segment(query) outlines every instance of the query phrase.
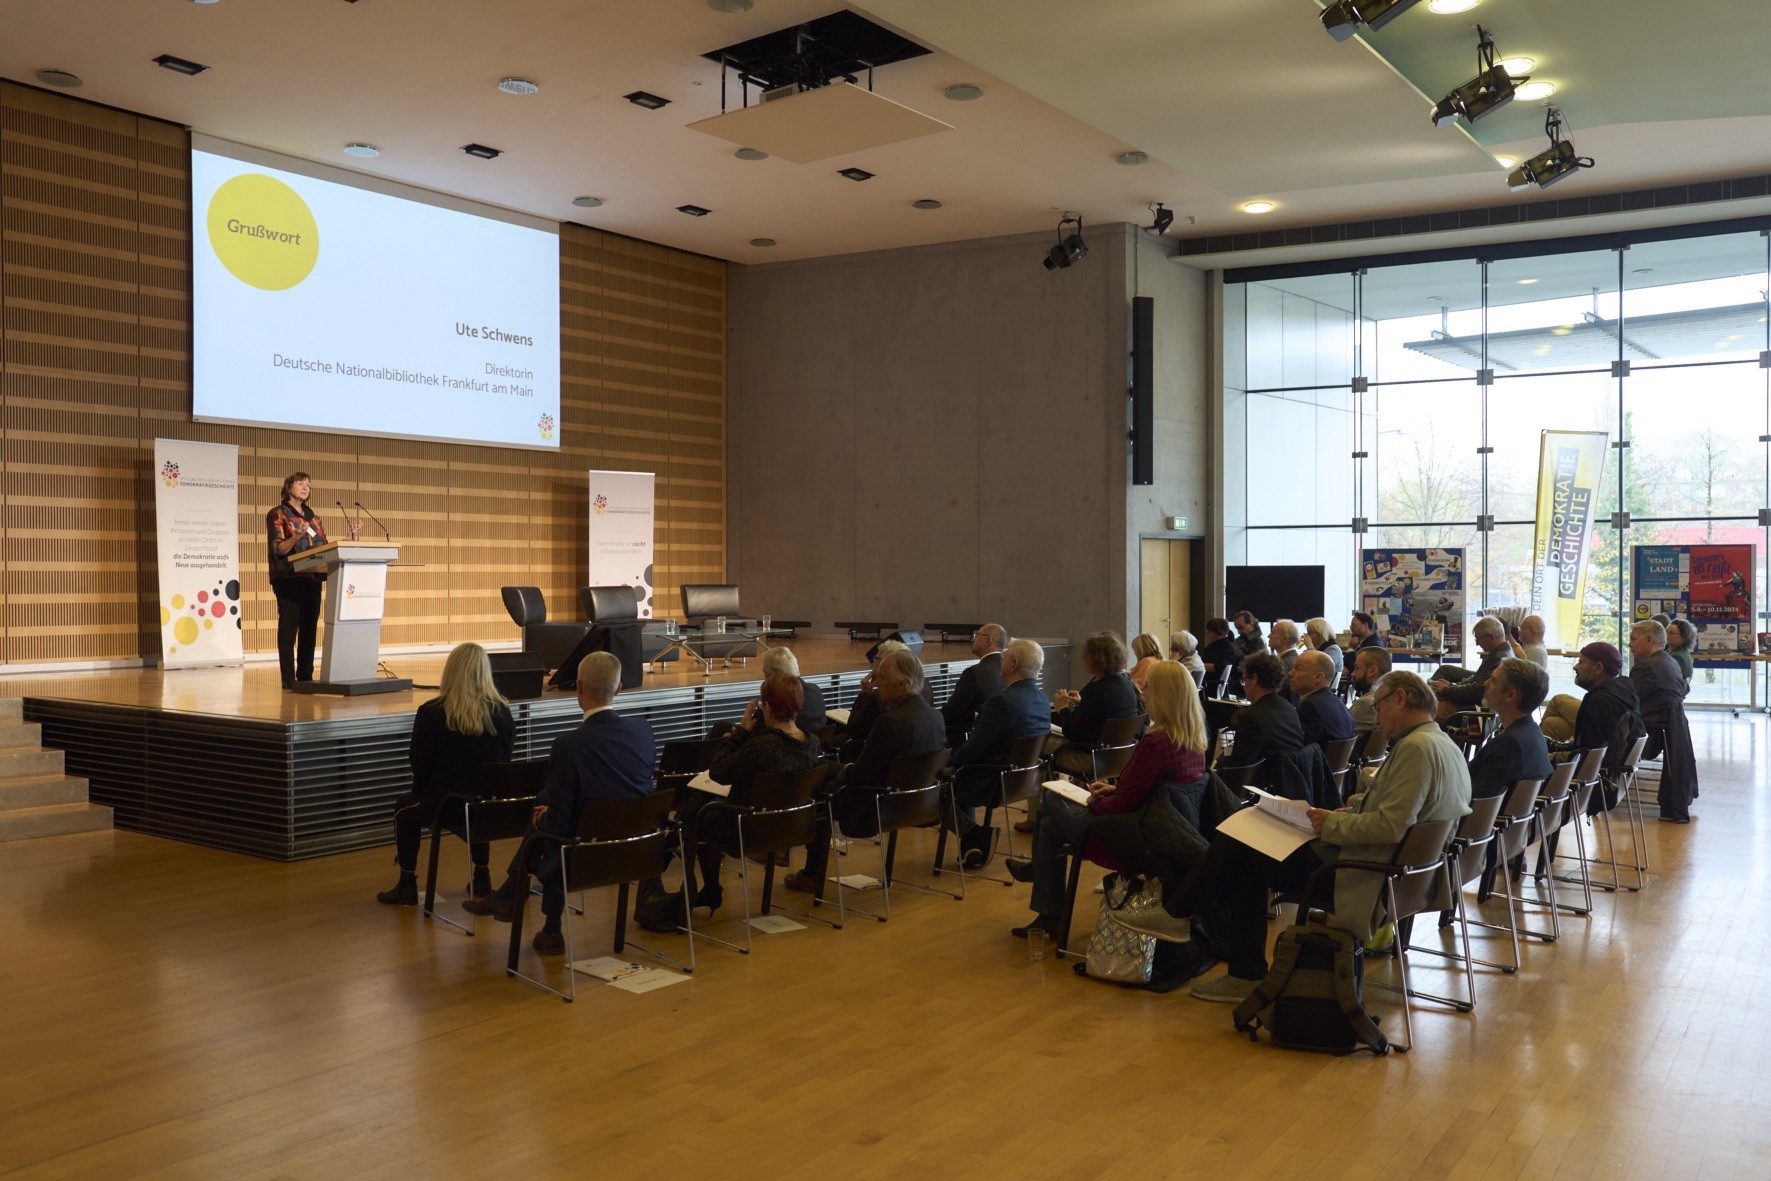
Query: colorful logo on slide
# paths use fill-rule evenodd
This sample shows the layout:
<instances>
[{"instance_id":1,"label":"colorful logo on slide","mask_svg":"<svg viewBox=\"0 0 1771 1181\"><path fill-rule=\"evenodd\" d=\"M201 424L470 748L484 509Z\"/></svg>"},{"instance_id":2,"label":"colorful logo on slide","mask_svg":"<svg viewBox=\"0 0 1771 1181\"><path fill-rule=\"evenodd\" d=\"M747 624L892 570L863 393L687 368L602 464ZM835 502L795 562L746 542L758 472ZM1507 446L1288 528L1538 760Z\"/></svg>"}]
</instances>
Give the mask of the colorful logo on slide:
<instances>
[{"instance_id":1,"label":"colorful logo on slide","mask_svg":"<svg viewBox=\"0 0 1771 1181\"><path fill-rule=\"evenodd\" d=\"M605 514L608 510L609 501L604 494L599 494L594 497L592 504L594 510L598 515Z\"/></svg>"},{"instance_id":2,"label":"colorful logo on slide","mask_svg":"<svg viewBox=\"0 0 1771 1181\"><path fill-rule=\"evenodd\" d=\"M168 460L163 464L160 474L164 484L170 488L178 486L181 472L179 464L173 460Z\"/></svg>"},{"instance_id":3,"label":"colorful logo on slide","mask_svg":"<svg viewBox=\"0 0 1771 1181\"><path fill-rule=\"evenodd\" d=\"M290 290L306 279L316 265L319 248L318 228L312 213L303 198L288 184L264 174L248 173L233 177L221 185L210 200L207 217L208 239L217 258L230 273L247 285L266 291Z\"/></svg>"},{"instance_id":4,"label":"colorful logo on slide","mask_svg":"<svg viewBox=\"0 0 1771 1181\"><path fill-rule=\"evenodd\" d=\"M345 590L345 595L347 599L354 599L357 589L354 584L347 584Z\"/></svg>"},{"instance_id":5,"label":"colorful logo on slide","mask_svg":"<svg viewBox=\"0 0 1771 1181\"><path fill-rule=\"evenodd\" d=\"M555 421L551 414L542 413L538 421L538 430L540 438L547 441L553 437Z\"/></svg>"}]
</instances>

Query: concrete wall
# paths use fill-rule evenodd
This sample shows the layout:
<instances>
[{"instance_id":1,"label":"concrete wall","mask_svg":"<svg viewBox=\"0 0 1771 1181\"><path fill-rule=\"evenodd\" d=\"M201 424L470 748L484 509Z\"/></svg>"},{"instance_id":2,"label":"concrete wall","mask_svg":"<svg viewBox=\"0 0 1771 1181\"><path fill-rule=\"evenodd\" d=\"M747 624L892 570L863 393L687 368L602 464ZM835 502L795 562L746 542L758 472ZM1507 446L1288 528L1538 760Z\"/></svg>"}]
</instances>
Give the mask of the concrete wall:
<instances>
[{"instance_id":1,"label":"concrete wall","mask_svg":"<svg viewBox=\"0 0 1771 1181\"><path fill-rule=\"evenodd\" d=\"M1205 310L1162 307L1202 301L1200 277L1138 249L1127 226L1089 228L1090 256L1071 269L1047 272L1039 265L1049 233L732 270L729 291L728 565L750 611L810 619L821 629L836 619L883 618L903 622L998 620L1019 634L1081 637L1101 627L1126 628L1136 607L1137 528L1204 501ZM1158 354L1160 496L1131 498L1126 444L1129 308L1133 271L1160 301Z\"/></svg>"}]
</instances>

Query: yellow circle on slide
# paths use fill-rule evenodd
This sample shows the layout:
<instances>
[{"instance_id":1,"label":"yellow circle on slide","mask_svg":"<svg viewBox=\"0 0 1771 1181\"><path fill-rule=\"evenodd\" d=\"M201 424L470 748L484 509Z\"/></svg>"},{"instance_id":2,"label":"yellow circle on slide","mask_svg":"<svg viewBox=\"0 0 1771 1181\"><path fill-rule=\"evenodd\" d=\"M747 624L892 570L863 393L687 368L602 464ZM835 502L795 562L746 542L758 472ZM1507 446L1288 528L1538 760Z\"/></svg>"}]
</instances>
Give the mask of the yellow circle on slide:
<instances>
[{"instance_id":1,"label":"yellow circle on slide","mask_svg":"<svg viewBox=\"0 0 1771 1181\"><path fill-rule=\"evenodd\" d=\"M267 175L250 173L234 177L220 186L210 201L207 217L208 238L219 261L238 279L253 287L268 291L284 291L304 281L316 265L319 247L318 227L307 204L291 186Z\"/></svg>"},{"instance_id":2,"label":"yellow circle on slide","mask_svg":"<svg viewBox=\"0 0 1771 1181\"><path fill-rule=\"evenodd\" d=\"M174 638L179 644L188 645L192 643L197 639L198 631L196 620L188 615L178 619L174 625Z\"/></svg>"}]
</instances>

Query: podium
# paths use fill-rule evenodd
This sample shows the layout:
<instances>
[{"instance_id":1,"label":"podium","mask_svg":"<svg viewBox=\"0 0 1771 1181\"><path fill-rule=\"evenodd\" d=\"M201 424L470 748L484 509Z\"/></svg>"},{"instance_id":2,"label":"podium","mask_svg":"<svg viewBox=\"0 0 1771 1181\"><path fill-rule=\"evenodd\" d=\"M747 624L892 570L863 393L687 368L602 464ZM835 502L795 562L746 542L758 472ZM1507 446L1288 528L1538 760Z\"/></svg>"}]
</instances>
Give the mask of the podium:
<instances>
[{"instance_id":1,"label":"podium","mask_svg":"<svg viewBox=\"0 0 1771 1181\"><path fill-rule=\"evenodd\" d=\"M316 681L296 683L296 693L349 696L409 690L413 684L408 680L376 677L388 566L399 556L396 545L342 540L304 551L290 560L297 572L326 574L323 604L324 632L319 677Z\"/></svg>"}]
</instances>

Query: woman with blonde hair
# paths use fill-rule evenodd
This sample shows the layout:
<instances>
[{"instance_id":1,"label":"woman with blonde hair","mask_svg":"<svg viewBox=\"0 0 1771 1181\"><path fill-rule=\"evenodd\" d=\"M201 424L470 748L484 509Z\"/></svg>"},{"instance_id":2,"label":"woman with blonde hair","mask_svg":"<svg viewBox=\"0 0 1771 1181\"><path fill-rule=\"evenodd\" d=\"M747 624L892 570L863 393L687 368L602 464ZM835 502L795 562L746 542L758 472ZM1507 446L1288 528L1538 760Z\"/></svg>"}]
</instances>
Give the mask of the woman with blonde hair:
<instances>
[{"instance_id":1,"label":"woman with blonde hair","mask_svg":"<svg viewBox=\"0 0 1771 1181\"><path fill-rule=\"evenodd\" d=\"M424 828L429 825L443 796L454 793L475 794L484 764L511 761L514 744L514 723L509 705L494 685L488 655L479 644L465 643L455 647L445 663L438 696L422 704L416 711L409 748L412 790L395 800L396 861L401 872L396 887L378 894L379 902L395 905L417 905L416 860ZM487 867L488 845L479 842L469 847L473 868L471 893L480 898L493 892Z\"/></svg>"},{"instance_id":2,"label":"woman with blonde hair","mask_svg":"<svg viewBox=\"0 0 1771 1181\"><path fill-rule=\"evenodd\" d=\"M1061 849L1080 842L1089 860L1115 868L1103 847L1088 835L1093 817L1139 810L1151 792L1165 783L1194 783L1205 776L1208 733L1199 694L1191 673L1176 661L1159 661L1150 669L1144 703L1151 723L1115 784L1098 781L1089 784L1090 800L1086 809L1051 792L1043 793L1032 853L1027 860L1010 859L1004 863L1013 878L1034 884L1030 904L1036 916L1026 927L1012 928L1012 934L1024 938L1029 927L1055 933L1064 899L1064 860Z\"/></svg>"},{"instance_id":3,"label":"woman with blonde hair","mask_svg":"<svg viewBox=\"0 0 1771 1181\"><path fill-rule=\"evenodd\" d=\"M1160 643L1155 636L1145 633L1135 636L1131 643L1131 654L1138 659L1129 676L1141 693L1145 689L1147 678L1151 668L1162 659L1162 651Z\"/></svg>"}]
</instances>

